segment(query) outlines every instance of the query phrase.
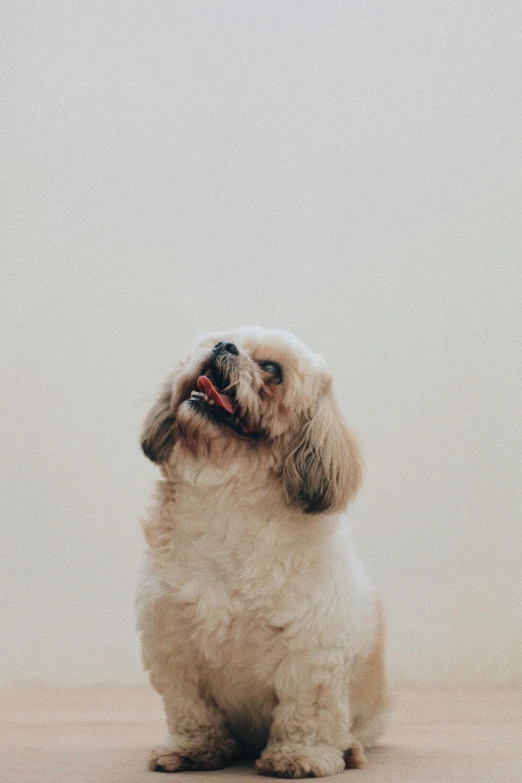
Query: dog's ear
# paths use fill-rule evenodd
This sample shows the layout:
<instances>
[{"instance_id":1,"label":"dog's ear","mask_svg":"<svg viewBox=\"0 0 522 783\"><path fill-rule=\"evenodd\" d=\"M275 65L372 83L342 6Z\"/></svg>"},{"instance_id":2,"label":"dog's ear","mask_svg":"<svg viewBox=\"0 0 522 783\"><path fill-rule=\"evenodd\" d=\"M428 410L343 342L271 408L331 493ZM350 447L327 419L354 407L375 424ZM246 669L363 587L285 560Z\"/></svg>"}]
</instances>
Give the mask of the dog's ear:
<instances>
[{"instance_id":1,"label":"dog's ear","mask_svg":"<svg viewBox=\"0 0 522 783\"><path fill-rule=\"evenodd\" d=\"M157 401L146 417L141 431L141 446L144 453L151 461L160 464L167 461L174 444L175 412L172 388L172 380L168 380L165 384Z\"/></svg>"},{"instance_id":2,"label":"dog's ear","mask_svg":"<svg viewBox=\"0 0 522 783\"><path fill-rule=\"evenodd\" d=\"M345 424L337 408L330 384L319 402L315 414L304 426L285 460L283 470L283 482L287 502L306 513L315 514L327 511L332 512L342 510L356 493L362 481L362 463L356 439Z\"/></svg>"}]
</instances>

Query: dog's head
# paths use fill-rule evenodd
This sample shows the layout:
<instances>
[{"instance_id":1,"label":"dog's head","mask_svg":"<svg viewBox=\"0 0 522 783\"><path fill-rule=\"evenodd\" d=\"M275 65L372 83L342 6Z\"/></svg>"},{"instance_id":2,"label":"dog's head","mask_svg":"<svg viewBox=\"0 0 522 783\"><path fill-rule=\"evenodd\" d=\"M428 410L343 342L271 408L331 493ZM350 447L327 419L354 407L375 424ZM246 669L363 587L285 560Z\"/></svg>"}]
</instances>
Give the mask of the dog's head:
<instances>
[{"instance_id":1,"label":"dog's head","mask_svg":"<svg viewBox=\"0 0 522 783\"><path fill-rule=\"evenodd\" d=\"M241 463L269 473L281 481L286 502L306 513L332 512L342 509L356 492L361 482L361 462L355 439L342 420L333 395L331 377L325 368L323 360L286 332L250 327L231 332L202 336L190 357L180 364L165 384L158 400L146 418L141 442L144 453L153 461L166 467L189 454L199 460L208 460L219 466L233 460L241 470Z\"/></svg>"}]
</instances>

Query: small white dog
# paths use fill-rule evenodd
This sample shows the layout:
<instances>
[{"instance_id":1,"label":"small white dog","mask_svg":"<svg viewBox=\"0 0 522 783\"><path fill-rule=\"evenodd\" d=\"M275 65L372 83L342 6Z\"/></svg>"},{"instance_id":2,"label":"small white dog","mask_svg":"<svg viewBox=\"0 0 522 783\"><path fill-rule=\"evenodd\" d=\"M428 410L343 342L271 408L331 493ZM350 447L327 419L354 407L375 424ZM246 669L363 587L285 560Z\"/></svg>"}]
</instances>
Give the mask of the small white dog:
<instances>
[{"instance_id":1,"label":"small white dog","mask_svg":"<svg viewBox=\"0 0 522 783\"><path fill-rule=\"evenodd\" d=\"M142 449L162 469L155 502L143 525L148 546L147 561L139 590L138 610L144 662L152 683L163 699L169 732L165 743L151 752L150 768L158 771L207 770L224 767L241 753L256 754L260 772L285 777L328 776L364 764L363 748L370 747L381 732L387 701L383 656L383 614L370 581L354 550L343 511L361 483L361 464L356 442L341 418L323 360L288 333L255 327L202 337L191 356L176 368L144 423Z\"/></svg>"}]
</instances>

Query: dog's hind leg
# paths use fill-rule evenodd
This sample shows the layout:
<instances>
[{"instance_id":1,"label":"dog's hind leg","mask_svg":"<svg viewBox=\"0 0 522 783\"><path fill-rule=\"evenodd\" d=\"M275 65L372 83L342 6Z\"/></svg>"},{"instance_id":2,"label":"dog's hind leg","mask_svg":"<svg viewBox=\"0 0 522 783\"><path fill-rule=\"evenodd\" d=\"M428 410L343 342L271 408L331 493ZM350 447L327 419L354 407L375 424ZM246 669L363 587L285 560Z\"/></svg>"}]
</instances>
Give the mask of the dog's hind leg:
<instances>
[{"instance_id":1,"label":"dog's hind leg","mask_svg":"<svg viewBox=\"0 0 522 783\"><path fill-rule=\"evenodd\" d=\"M386 679L384 653L384 616L382 604L377 603L377 622L375 642L370 654L362 660L354 664L350 692L353 720L352 731L355 738L365 749L372 748L384 730L390 704Z\"/></svg>"}]
</instances>

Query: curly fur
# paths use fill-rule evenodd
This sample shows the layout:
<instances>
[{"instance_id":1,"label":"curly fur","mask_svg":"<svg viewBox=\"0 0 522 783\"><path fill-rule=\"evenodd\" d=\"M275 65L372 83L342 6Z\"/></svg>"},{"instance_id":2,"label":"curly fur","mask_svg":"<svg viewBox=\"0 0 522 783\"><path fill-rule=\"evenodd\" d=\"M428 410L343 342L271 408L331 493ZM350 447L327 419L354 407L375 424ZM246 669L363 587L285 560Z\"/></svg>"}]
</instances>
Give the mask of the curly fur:
<instances>
[{"instance_id":1,"label":"curly fur","mask_svg":"<svg viewBox=\"0 0 522 783\"><path fill-rule=\"evenodd\" d=\"M220 768L234 759L240 751L255 754L260 772L285 777L326 776L365 762L362 748L370 748L381 731L387 702L383 657L382 611L370 581L354 550L344 511L360 484L362 472L357 443L340 416L324 362L290 334L253 327L229 333L204 336L169 378L144 425L141 444L146 455L159 464L163 478L158 483L155 501L143 523L148 549L137 601L144 664L163 699L169 732L166 741L151 753L150 768L168 771ZM198 376L213 361L233 392L238 425L234 428L189 401ZM265 361L279 362L284 374L279 384L262 369ZM237 345L238 355L212 353L213 344L225 340Z\"/></svg>"}]
</instances>

